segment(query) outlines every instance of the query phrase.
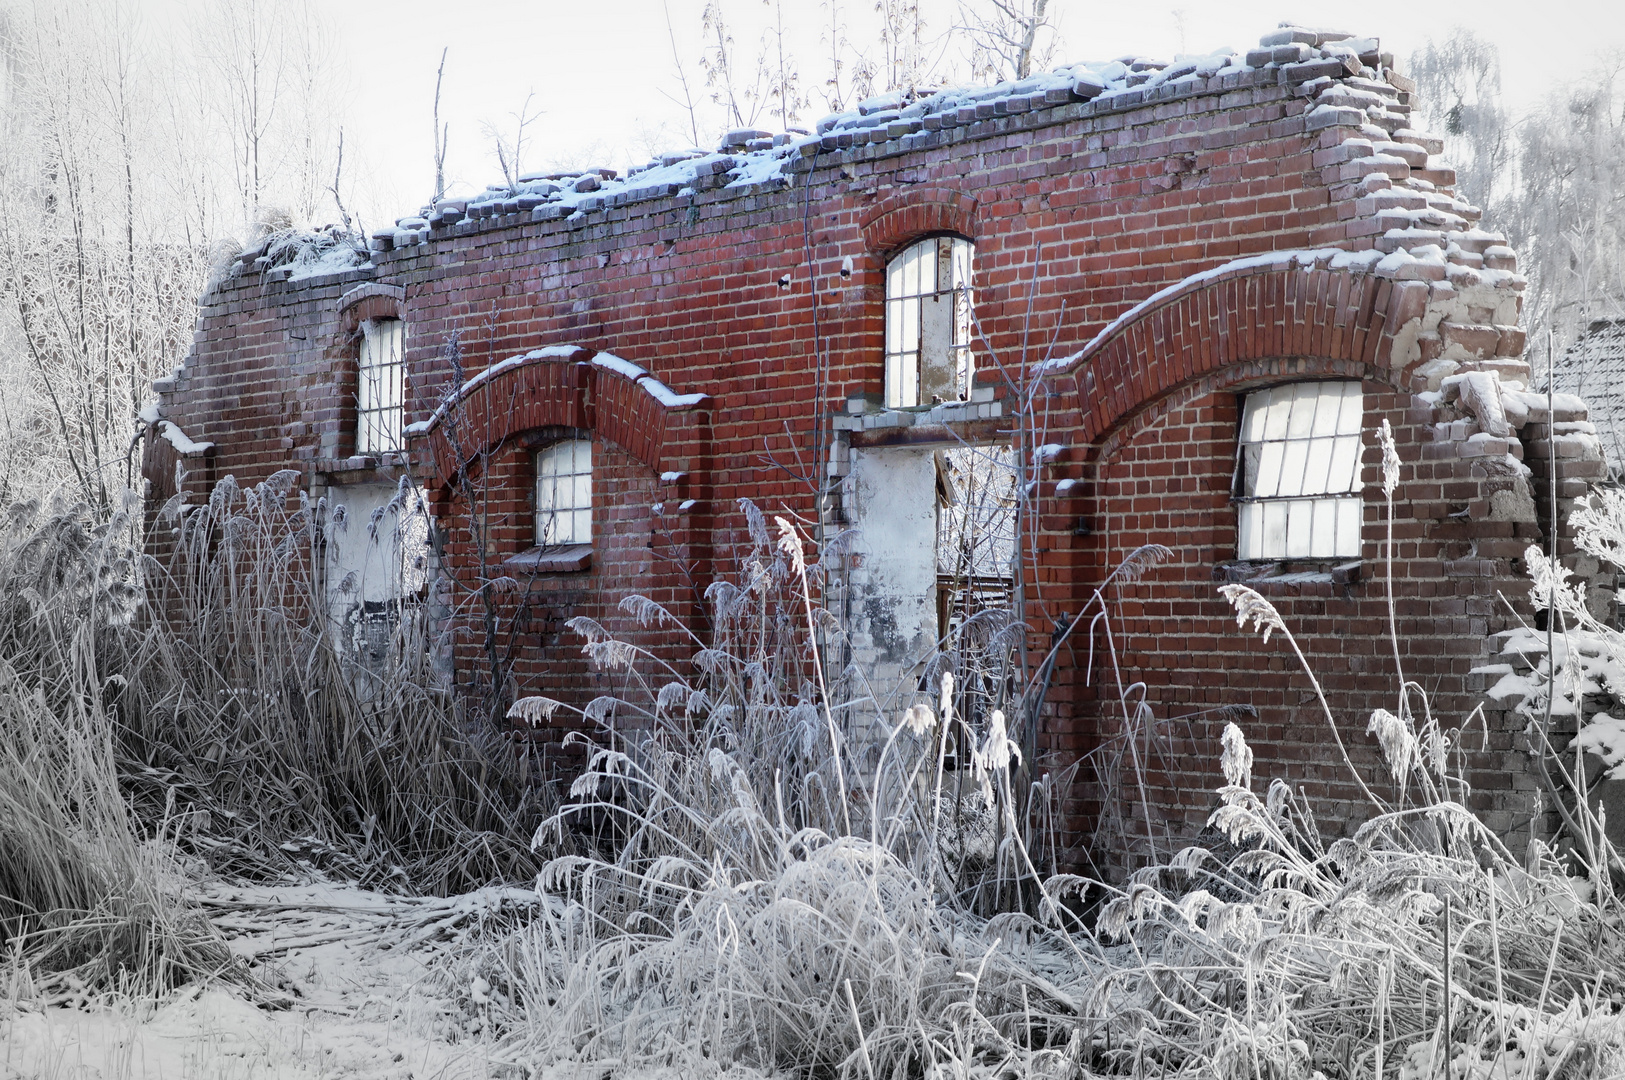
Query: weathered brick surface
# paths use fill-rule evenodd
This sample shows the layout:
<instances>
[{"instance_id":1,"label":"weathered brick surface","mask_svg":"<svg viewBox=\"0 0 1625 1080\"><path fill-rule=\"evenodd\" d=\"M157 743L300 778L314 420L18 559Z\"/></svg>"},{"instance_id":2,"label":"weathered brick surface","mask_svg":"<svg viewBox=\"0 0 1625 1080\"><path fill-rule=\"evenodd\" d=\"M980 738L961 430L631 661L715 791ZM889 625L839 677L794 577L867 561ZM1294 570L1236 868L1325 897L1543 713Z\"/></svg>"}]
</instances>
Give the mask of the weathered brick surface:
<instances>
[{"instance_id":1,"label":"weathered brick surface","mask_svg":"<svg viewBox=\"0 0 1625 1080\"><path fill-rule=\"evenodd\" d=\"M831 132L806 144L778 180L729 188L726 172L636 201L617 194L565 217L558 206L445 206L420 244L381 243L370 268L301 282L251 262L214 284L202 302L194 351L161 406L190 437L218 443L205 468L185 464L198 491L226 473L248 483L292 462L320 490L341 470L399 470L404 462L353 460L355 333L364 310L407 320L408 422L429 420L452 383L446 348L455 339L469 374L541 346L577 346L582 353L519 365L471 394L451 437L443 419L413 445L413 468L431 488L446 536L441 599L451 613L459 680L472 678L485 646L468 590L474 571L471 520L487 530L489 564L529 545L529 448L555 428L592 431L598 447L592 568L529 578L502 600L516 650L512 694L543 693L582 704L609 685L586 670L563 620L584 614L684 659L680 637L630 625L614 606L630 590L652 596L701 626L703 586L732 568L745 534L737 499L817 517L804 474L849 396L881 396L884 263L904 243L947 230L975 240L976 309L985 348L1008 367L1077 352L1048 377L1046 438L1069 448L1041 477L1038 586L1052 615L1082 611L1109 570L1141 542L1174 546L1175 561L1111 592L1124 668L1171 727L1148 780L1160 832L1189 831L1211 805L1218 706L1251 704L1259 776L1280 775L1321 801L1330 833L1366 815L1330 743L1309 682L1284 649L1241 633L1216 591L1215 568L1235 554L1231 486L1239 392L1292 378L1356 377L1365 383L1368 426L1389 417L1407 467L1394 520L1394 589L1406 676L1433 692L1435 713L1453 724L1476 706L1491 635L1510 619L1497 594L1519 603L1521 549L1541 536L1538 520L1509 520L1495 494L1522 490L1517 435L1487 459L1474 418L1442 388L1463 370L1518 376L1520 282L1498 236L1475 232L1476 209L1411 177L1448 183L1421 135L1390 153L1370 142L1372 122L1401 130L1409 102L1403 79L1285 42L1292 61L1106 95L1084 84L1064 103L1045 93L938 115L891 130ZM1372 707L1393 707L1396 685L1379 546L1383 531L1378 456L1368 437L1365 533L1360 570L1334 580L1264 585L1311 659L1366 781L1388 793L1363 726ZM1091 752L1122 727L1099 649L1078 637L1056 673L1042 744L1063 758ZM1488 752L1469 755L1476 800L1504 828L1527 821L1530 803L1512 717L1490 713ZM600 350L643 366L676 394L708 394L704 405L669 406L640 382L592 365ZM1234 259L1311 247L1395 254L1390 259L1255 261L1189 281ZM477 459L485 503L470 513L454 480L460 464ZM160 496L175 461L153 442L146 472ZM1076 806L1083 824L1114 794L1083 783ZM1010 425L979 419L978 439ZM1154 294L1186 284L1110 326Z\"/></svg>"}]
</instances>

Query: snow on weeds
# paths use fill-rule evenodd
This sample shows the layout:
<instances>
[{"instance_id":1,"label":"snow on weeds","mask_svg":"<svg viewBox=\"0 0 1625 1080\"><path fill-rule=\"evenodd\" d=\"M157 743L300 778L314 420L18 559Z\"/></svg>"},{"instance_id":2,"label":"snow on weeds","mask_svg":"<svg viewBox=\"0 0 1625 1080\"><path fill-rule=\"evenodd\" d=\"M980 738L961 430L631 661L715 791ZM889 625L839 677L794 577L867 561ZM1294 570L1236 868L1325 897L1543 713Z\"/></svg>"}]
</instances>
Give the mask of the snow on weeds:
<instances>
[{"instance_id":1,"label":"snow on weeds","mask_svg":"<svg viewBox=\"0 0 1625 1080\"><path fill-rule=\"evenodd\" d=\"M89 528L79 507L13 507L13 530L0 541L0 946L7 951L0 978L27 999L88 1002L110 993L158 994L189 980L233 976L233 965L222 941L183 893L184 876L169 831L142 829L126 802L115 766L116 727L104 695L118 690L96 679L93 640L99 629L128 624L137 569L120 536L130 527L128 502L111 521Z\"/></svg>"},{"instance_id":2,"label":"snow on weeds","mask_svg":"<svg viewBox=\"0 0 1625 1080\"><path fill-rule=\"evenodd\" d=\"M1216 752L1212 843L1159 851L1123 882L1043 871L1027 845L1061 789L1038 777L1032 802L1016 798L1022 760L1001 710L969 716L953 664L941 662L913 699L883 707L855 673L830 670L842 631L818 603L824 572L792 524L747 511L754 546L736 578L710 587L711 632L684 666L578 618L587 660L627 688L581 710L600 733L567 800L533 832L535 885L435 899L286 884L215 886L153 919L118 881L84 868L129 865L179 897L179 864L119 814L106 794L117 755L93 705L104 681L51 683L53 657L90 656L73 626L136 626L140 575L94 533L57 516L12 546L0 574L24 564L66 587L0 588L11 615L0 627L12 676L0 672L0 718L13 734L4 805L33 813L12 861L77 900L60 925L80 952L49 952L38 901L11 909L15 938L4 1008L10 1070L50 1074L65 1047L119 1076L119 1045L165 1058L189 1032L203 1041L173 1074L316 1075L762 1076L772 1074L855 1077L1135 1076L1523 1080L1616 1075L1625 1069L1625 972L1615 854L1582 798L1566 811L1588 824L1579 870L1537 840L1518 858L1468 810L1461 727L1446 727L1401 670L1359 719L1322 712L1337 745L1362 722L1388 762L1388 778L1367 788L1373 816L1350 836L1327 843L1304 796L1280 780L1258 779L1243 726L1228 724ZM259 702L276 718L289 688L262 677L305 642L281 623L252 621L211 641L242 649L224 668L254 693L220 695L232 708L168 744L198 754L241 731L265 748L302 731L253 718ZM181 540L224 537L225 560L175 564L189 581L231 580L236 558L267 550L287 556L284 578L302 587L298 544L268 544L256 513L290 514L294 536L315 509L258 488L238 511L228 489ZM410 851L420 872L523 819L448 819L407 848L380 816L369 839L330 860L339 869L377 867L387 852ZM86 1018L77 1037L61 1002L94 1004L126 971L107 941L134 941L197 987ZM166 765L195 820L191 843L250 861L218 777ZM1266 598L1239 584L1224 589L1243 629L1303 660L1291 627ZM346 802L319 802L248 820L288 837L308 821L344 845ZM265 1000L302 1000L305 1018L292 1025L244 1005L198 959L222 961ZM279 762L243 779L255 799L302 793L302 765ZM48 649L14 631L55 602L79 612ZM1531 559L1540 592L1580 626L1584 598ZM81 784L30 795L29 769L45 752L83 763L52 772ZM348 806L418 807L436 791L393 792L350 789ZM569 705L541 695L514 704L517 723L544 722ZM622 607L643 625L677 625L658 603L630 596ZM196 937L101 933L120 919L145 927L199 927ZM172 593L205 621L225 594ZM90 790L102 819L62 818ZM248 1033L230 1046L201 1036L213 1024ZM1122 573L1142 574L1163 556L1147 548ZM428 880L466 880L476 866L523 866L506 857ZM334 714L362 724L366 699ZM96 897L111 895L116 919L97 916ZM1385 452L1385 493L1400 465Z\"/></svg>"},{"instance_id":3,"label":"snow on weeds","mask_svg":"<svg viewBox=\"0 0 1625 1080\"><path fill-rule=\"evenodd\" d=\"M1245 732L1229 723L1221 741L1214 843L1162 854L1121 884L1039 871L1025 852L1008 785L1015 759L995 717L974 749L973 789L1002 823L995 877L964 890L933 788L954 699L946 678L936 712L922 699L886 725L853 723L850 705L822 706L813 684L813 641L839 632L816 608L801 547L782 524L776 552L764 528L740 583L713 586L718 641L697 645L694 682L631 643L612 651L601 628L592 629L592 655L663 689L596 710L620 718L566 805L538 834L591 833L594 853L553 860L537 884L565 903L491 946L475 965L502 994L503 1053L537 1068L751 1070L850 1076L1463 1077L1605 1076L1625 1069L1625 959L1618 931L1624 916L1604 859L1580 875L1537 840L1520 859L1467 808L1462 729L1444 726L1402 671L1365 720L1390 769L1383 791L1366 788L1373 816L1350 836L1327 843L1305 798L1280 780L1255 782ZM1304 660L1285 618L1255 590L1226 587L1240 625ZM1004 887L995 912L977 902L991 880ZM1319 696L1334 743L1346 723Z\"/></svg>"}]
</instances>

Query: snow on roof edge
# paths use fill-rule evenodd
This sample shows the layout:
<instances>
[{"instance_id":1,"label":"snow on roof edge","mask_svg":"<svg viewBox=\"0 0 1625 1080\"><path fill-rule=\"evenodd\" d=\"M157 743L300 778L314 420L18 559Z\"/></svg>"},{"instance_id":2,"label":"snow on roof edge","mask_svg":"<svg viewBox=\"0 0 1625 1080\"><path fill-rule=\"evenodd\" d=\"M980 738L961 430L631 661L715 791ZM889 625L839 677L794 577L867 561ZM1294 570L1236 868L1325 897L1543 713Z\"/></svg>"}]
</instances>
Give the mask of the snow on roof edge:
<instances>
[{"instance_id":1,"label":"snow on roof edge","mask_svg":"<svg viewBox=\"0 0 1625 1080\"><path fill-rule=\"evenodd\" d=\"M1070 354L1046 361L1040 368L1040 374L1057 374L1072 368L1127 326L1136 321L1150 310L1181 292L1196 288L1228 275L1254 269L1283 268L1296 265L1308 268L1323 266L1330 269L1383 270L1381 264L1391 257L1378 250L1348 251L1337 247L1275 251L1235 259L1189 276L1162 288L1124 311L1105 326L1084 346Z\"/></svg>"}]
</instances>

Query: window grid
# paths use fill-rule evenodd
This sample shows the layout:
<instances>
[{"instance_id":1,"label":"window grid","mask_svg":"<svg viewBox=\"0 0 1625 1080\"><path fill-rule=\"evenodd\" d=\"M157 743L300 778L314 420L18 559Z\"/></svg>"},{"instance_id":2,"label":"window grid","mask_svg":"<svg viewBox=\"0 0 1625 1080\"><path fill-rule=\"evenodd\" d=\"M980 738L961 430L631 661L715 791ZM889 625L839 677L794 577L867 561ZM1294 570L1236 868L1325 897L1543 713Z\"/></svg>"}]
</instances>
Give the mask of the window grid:
<instances>
[{"instance_id":1,"label":"window grid","mask_svg":"<svg viewBox=\"0 0 1625 1080\"><path fill-rule=\"evenodd\" d=\"M554 444L538 452L535 459L536 485L535 537L538 547L590 543L592 538L591 516L592 498L592 442L587 439L569 439Z\"/></svg>"},{"instance_id":2,"label":"window grid","mask_svg":"<svg viewBox=\"0 0 1625 1080\"><path fill-rule=\"evenodd\" d=\"M365 321L359 363L357 453L372 454L401 449L404 370L403 360L404 324L395 318Z\"/></svg>"},{"instance_id":3,"label":"window grid","mask_svg":"<svg viewBox=\"0 0 1625 1080\"><path fill-rule=\"evenodd\" d=\"M1238 557L1245 559L1357 557L1360 553L1362 512L1360 468L1363 395L1357 381L1290 383L1249 394L1245 400L1238 451Z\"/></svg>"},{"instance_id":4,"label":"window grid","mask_svg":"<svg viewBox=\"0 0 1625 1080\"><path fill-rule=\"evenodd\" d=\"M888 409L931 404L928 394L958 400L967 398L973 372L971 275L973 246L969 240L955 237L933 237L915 243L891 259L887 267L886 290L885 401ZM928 391L922 394L922 377Z\"/></svg>"}]
</instances>

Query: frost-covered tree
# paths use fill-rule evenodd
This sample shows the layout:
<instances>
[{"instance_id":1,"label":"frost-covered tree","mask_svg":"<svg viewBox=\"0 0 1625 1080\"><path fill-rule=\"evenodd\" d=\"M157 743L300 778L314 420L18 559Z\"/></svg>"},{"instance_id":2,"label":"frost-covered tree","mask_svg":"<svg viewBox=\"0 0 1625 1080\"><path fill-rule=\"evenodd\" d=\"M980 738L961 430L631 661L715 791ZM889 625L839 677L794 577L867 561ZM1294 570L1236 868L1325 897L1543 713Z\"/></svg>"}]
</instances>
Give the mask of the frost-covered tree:
<instances>
[{"instance_id":1,"label":"frost-covered tree","mask_svg":"<svg viewBox=\"0 0 1625 1080\"><path fill-rule=\"evenodd\" d=\"M176 366L190 343L197 301L211 266L237 250L236 241L261 206L273 203L315 216L325 210L330 165L316 163L337 146L319 122L322 111L299 103L333 98L315 57L302 46L281 76L287 89L270 96L261 78L258 120L240 134L260 133L257 167L252 143L227 137L219 56L202 61L146 10L121 0L64 0L50 5L0 0L0 184L9 209L0 219L0 375L8 389L0 403L0 504L67 485L75 497L106 507L119 487L134 481L135 418L150 394L150 382ZM287 19L274 30L286 40L309 41L292 7L279 5ZM253 79L235 85L253 97ZM269 168L272 135L278 168ZM241 0L221 14L254 4Z\"/></svg>"},{"instance_id":2,"label":"frost-covered tree","mask_svg":"<svg viewBox=\"0 0 1625 1080\"><path fill-rule=\"evenodd\" d=\"M91 12L88 3L5 10L7 57L0 140L0 178L12 207L0 220L0 366L7 374L4 464L20 466L0 474L0 497L17 497L66 480L88 501L107 506L111 490L130 479L126 462L134 418L153 378L169 369L190 337L193 305L205 273L207 225L172 231L172 180L161 169L165 114L162 87L143 77L148 61L143 28L129 9L115 6Z\"/></svg>"},{"instance_id":3,"label":"frost-covered tree","mask_svg":"<svg viewBox=\"0 0 1625 1080\"><path fill-rule=\"evenodd\" d=\"M977 3L962 3L960 32L966 37L971 48L971 67L975 75L992 81L1002 79L1022 79L1048 66L1054 57L1058 41L1053 23L1051 0L981 0Z\"/></svg>"},{"instance_id":4,"label":"frost-covered tree","mask_svg":"<svg viewBox=\"0 0 1625 1080\"><path fill-rule=\"evenodd\" d=\"M1446 155L1456 169L1463 197L1492 213L1498 200L1510 194L1514 179L1515 140L1510 115L1502 102L1499 52L1494 44L1461 27L1442 43L1431 42L1411 59L1411 73L1417 83L1423 121L1427 129L1444 136Z\"/></svg>"},{"instance_id":5,"label":"frost-covered tree","mask_svg":"<svg viewBox=\"0 0 1625 1080\"><path fill-rule=\"evenodd\" d=\"M1506 108L1501 96L1499 55L1494 45L1463 29L1442 43L1431 43L1411 59L1421 113L1417 122L1441 134L1465 198L1481 207L1490 226L1505 231L1519 252L1521 269L1530 278L1523 319L1533 341L1540 341L1551 328L1560 351L1596 318L1625 316L1625 81L1620 57L1604 60L1593 70L1553 90L1543 101L1519 117Z\"/></svg>"},{"instance_id":6,"label":"frost-covered tree","mask_svg":"<svg viewBox=\"0 0 1625 1080\"><path fill-rule=\"evenodd\" d=\"M1546 97L1519 129L1520 185L1505 220L1522 256L1531 283L1526 299L1526 322L1536 338L1549 325L1562 348L1596 319L1625 317L1625 81L1622 58L1614 57L1580 79Z\"/></svg>"}]
</instances>

